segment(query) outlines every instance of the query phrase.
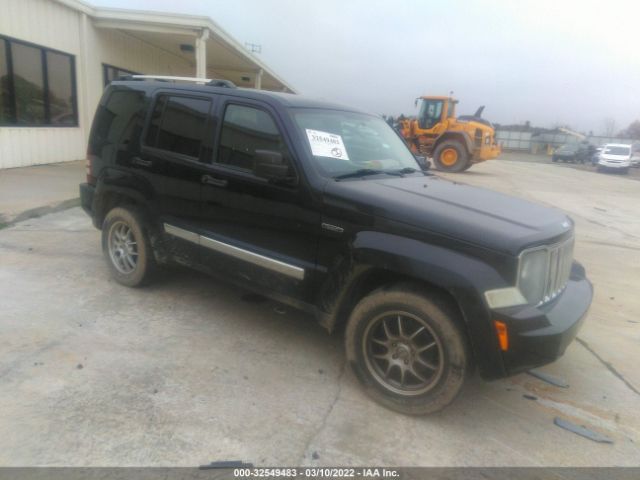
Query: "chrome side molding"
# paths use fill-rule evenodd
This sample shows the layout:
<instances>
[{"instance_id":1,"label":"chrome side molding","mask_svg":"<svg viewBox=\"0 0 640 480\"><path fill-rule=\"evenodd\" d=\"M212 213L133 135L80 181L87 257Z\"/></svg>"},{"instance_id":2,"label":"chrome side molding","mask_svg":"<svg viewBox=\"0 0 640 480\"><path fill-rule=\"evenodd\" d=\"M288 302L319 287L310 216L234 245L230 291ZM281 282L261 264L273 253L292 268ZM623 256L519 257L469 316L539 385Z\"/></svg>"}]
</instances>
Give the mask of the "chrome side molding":
<instances>
[{"instance_id":1,"label":"chrome side molding","mask_svg":"<svg viewBox=\"0 0 640 480\"><path fill-rule=\"evenodd\" d=\"M164 230L168 234L218 252L288 276L298 280L303 280L305 275L305 270L299 267L231 245L175 226L164 222Z\"/></svg>"},{"instance_id":2,"label":"chrome side molding","mask_svg":"<svg viewBox=\"0 0 640 480\"><path fill-rule=\"evenodd\" d=\"M345 230L341 227L331 224L325 223L321 223L321 228L325 230L334 232L339 233L343 233Z\"/></svg>"}]
</instances>

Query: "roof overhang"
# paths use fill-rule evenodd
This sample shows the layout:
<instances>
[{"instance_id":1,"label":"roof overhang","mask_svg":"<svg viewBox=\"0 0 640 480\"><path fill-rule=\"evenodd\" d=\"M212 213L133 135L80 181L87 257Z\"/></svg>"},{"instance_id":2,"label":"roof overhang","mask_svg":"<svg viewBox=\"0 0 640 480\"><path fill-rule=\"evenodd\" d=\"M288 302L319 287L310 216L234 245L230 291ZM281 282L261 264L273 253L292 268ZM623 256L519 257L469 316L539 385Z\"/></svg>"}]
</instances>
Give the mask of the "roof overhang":
<instances>
[{"instance_id":1,"label":"roof overhang","mask_svg":"<svg viewBox=\"0 0 640 480\"><path fill-rule=\"evenodd\" d=\"M295 89L274 72L260 59L255 56L210 18L202 16L110 8L95 7L81 0L55 0L64 5L88 15L97 28L121 30L162 48L168 48L176 55L182 56L186 60L193 60L187 52L181 52L179 47L183 43L189 43L202 36L203 32L208 32L207 47L207 63L210 70L243 86L248 80L253 83L255 75L262 75L262 88L277 90L284 90L296 93Z\"/></svg>"}]
</instances>

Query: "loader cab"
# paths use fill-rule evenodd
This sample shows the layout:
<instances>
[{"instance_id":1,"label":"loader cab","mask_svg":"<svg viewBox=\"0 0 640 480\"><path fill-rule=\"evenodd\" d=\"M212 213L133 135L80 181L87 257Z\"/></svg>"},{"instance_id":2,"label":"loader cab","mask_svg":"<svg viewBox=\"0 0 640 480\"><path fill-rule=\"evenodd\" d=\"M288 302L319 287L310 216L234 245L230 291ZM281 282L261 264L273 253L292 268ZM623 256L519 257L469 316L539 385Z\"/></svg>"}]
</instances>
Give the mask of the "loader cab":
<instances>
[{"instance_id":1,"label":"loader cab","mask_svg":"<svg viewBox=\"0 0 640 480\"><path fill-rule=\"evenodd\" d=\"M419 128L423 130L429 130L433 128L439 123L444 121L448 118L453 118L455 115L455 107L456 101L447 97L419 97L416 102L420 102L418 120Z\"/></svg>"}]
</instances>

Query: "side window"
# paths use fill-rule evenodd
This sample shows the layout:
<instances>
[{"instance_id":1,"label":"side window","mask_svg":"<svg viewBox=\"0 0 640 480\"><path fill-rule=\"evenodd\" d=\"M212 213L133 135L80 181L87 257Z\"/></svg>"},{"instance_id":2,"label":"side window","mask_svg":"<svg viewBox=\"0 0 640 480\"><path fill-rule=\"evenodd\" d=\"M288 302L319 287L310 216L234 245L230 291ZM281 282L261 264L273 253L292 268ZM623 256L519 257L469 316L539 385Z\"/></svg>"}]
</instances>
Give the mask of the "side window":
<instances>
[{"instance_id":1,"label":"side window","mask_svg":"<svg viewBox=\"0 0 640 480\"><path fill-rule=\"evenodd\" d=\"M90 149L97 154L107 145L116 146L119 150L134 148L144 123L144 93L132 91L116 91L112 92L105 103L101 103L97 109L90 139Z\"/></svg>"},{"instance_id":2,"label":"side window","mask_svg":"<svg viewBox=\"0 0 640 480\"><path fill-rule=\"evenodd\" d=\"M254 171L254 159L256 150L267 150L281 153L286 162L290 163L290 157L284 141L272 117L263 110L251 107L231 104L226 107L221 132L217 159L218 163L249 172Z\"/></svg>"},{"instance_id":3,"label":"side window","mask_svg":"<svg viewBox=\"0 0 640 480\"><path fill-rule=\"evenodd\" d=\"M208 118L211 104L210 99L162 95L157 100L153 110L145 144L164 150L199 159L203 144L208 144L207 137Z\"/></svg>"}]
</instances>

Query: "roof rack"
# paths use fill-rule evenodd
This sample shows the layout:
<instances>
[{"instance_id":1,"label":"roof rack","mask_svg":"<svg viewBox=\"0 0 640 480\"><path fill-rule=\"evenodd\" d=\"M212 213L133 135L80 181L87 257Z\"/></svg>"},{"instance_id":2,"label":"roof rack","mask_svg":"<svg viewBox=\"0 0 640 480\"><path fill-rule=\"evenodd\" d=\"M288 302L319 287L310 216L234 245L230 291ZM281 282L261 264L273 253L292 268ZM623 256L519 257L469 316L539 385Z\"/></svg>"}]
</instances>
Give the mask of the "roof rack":
<instances>
[{"instance_id":1,"label":"roof rack","mask_svg":"<svg viewBox=\"0 0 640 480\"><path fill-rule=\"evenodd\" d=\"M210 86L232 88L237 88L235 84L229 80L219 79L214 79L191 77L165 76L157 75L126 75L118 78L118 80L155 80L167 82L192 82L198 84L202 84Z\"/></svg>"}]
</instances>

